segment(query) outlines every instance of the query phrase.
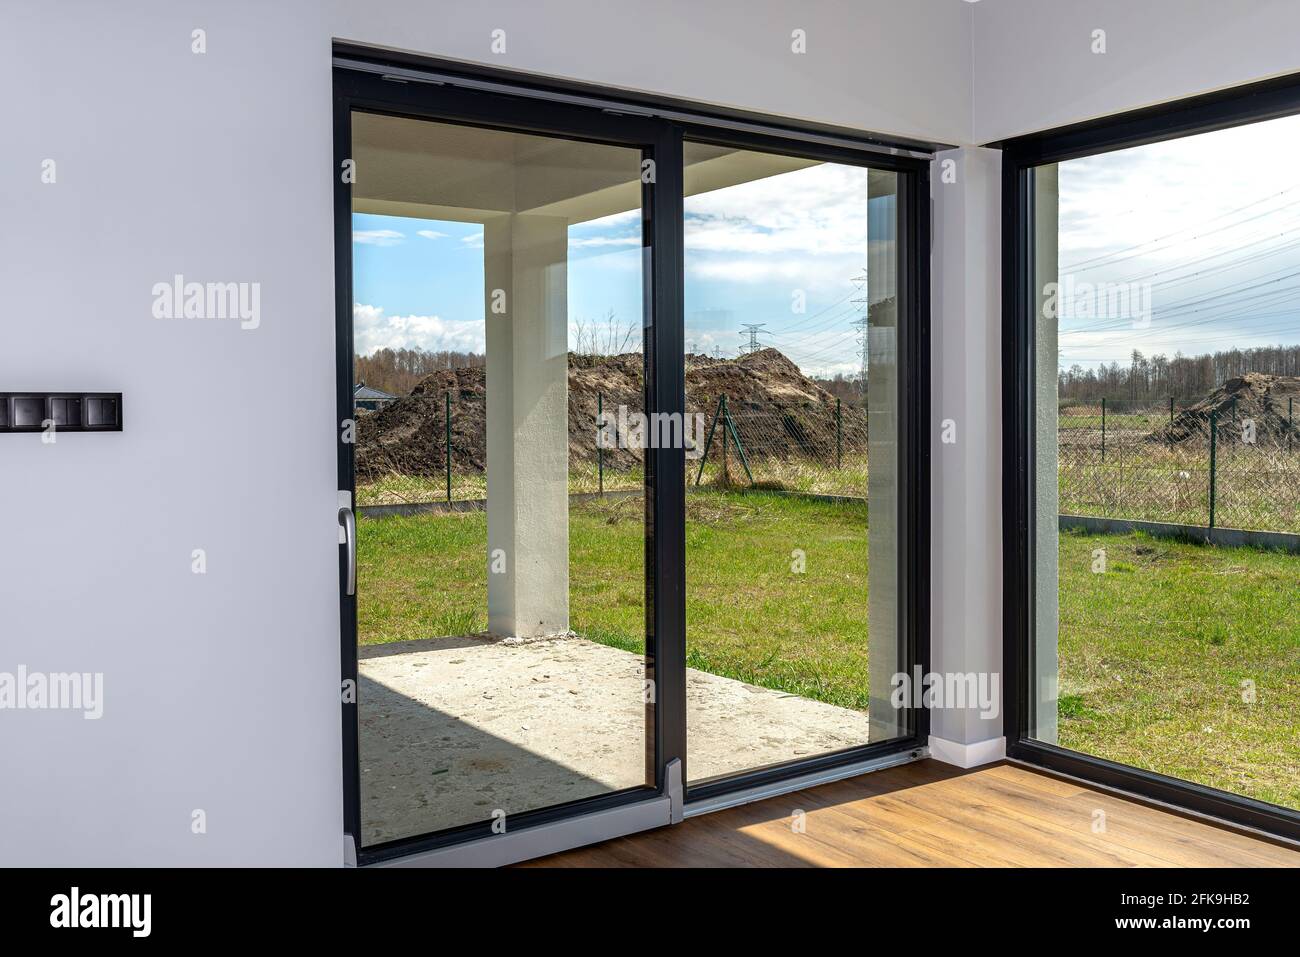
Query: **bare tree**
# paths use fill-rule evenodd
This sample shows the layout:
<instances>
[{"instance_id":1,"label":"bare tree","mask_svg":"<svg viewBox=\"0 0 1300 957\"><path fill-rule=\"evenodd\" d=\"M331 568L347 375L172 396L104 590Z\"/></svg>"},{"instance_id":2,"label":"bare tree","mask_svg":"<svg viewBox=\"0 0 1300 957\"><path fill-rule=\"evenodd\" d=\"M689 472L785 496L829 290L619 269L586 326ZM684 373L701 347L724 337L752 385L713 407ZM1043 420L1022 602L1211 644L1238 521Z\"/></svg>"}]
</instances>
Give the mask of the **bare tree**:
<instances>
[{"instance_id":1,"label":"bare tree","mask_svg":"<svg viewBox=\"0 0 1300 957\"><path fill-rule=\"evenodd\" d=\"M575 316L571 324L571 348L575 353L585 355L617 355L640 348L640 329L634 322L620 323L614 311L610 309L602 319L591 321Z\"/></svg>"}]
</instances>

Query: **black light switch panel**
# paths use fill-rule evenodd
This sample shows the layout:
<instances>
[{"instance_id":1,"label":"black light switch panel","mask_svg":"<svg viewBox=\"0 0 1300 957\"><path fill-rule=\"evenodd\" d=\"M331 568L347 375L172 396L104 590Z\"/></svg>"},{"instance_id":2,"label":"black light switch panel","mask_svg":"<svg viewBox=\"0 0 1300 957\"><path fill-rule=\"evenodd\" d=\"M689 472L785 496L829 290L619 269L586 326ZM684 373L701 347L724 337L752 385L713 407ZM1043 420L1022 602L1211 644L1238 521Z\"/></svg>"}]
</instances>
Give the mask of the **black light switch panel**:
<instances>
[{"instance_id":1,"label":"black light switch panel","mask_svg":"<svg viewBox=\"0 0 1300 957\"><path fill-rule=\"evenodd\" d=\"M122 430L122 394L91 392L0 392L0 432L44 432L48 421L57 432L102 432Z\"/></svg>"}]
</instances>

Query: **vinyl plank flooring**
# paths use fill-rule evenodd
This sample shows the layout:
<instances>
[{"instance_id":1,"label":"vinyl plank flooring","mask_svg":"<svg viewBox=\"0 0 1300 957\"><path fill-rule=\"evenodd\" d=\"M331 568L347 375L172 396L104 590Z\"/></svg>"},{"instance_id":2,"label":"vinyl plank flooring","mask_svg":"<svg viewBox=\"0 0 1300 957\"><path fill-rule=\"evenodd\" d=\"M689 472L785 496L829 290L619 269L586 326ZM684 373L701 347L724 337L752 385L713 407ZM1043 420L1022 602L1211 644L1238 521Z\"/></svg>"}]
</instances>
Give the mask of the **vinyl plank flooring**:
<instances>
[{"instance_id":1,"label":"vinyl plank flooring","mask_svg":"<svg viewBox=\"0 0 1300 957\"><path fill-rule=\"evenodd\" d=\"M1083 866L1140 867L1157 866L1300 867L1300 850L1007 762L965 771L932 761L922 761L697 817L679 824L525 863L526 867L938 867ZM1098 826L1096 811L1104 811L1104 828Z\"/></svg>"}]
</instances>

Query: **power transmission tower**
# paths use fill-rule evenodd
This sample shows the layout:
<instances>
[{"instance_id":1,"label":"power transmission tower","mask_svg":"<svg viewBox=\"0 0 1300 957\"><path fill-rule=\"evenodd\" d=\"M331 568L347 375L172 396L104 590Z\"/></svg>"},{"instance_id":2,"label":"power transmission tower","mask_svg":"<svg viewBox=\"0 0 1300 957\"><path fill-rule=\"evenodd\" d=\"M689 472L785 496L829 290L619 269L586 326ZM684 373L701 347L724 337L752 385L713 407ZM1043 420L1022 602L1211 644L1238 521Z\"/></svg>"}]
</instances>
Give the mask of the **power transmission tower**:
<instances>
[{"instance_id":1,"label":"power transmission tower","mask_svg":"<svg viewBox=\"0 0 1300 957\"><path fill-rule=\"evenodd\" d=\"M859 275L852 277L851 281L855 287L862 295L850 300L853 305L857 307L857 311L866 314L869 303L869 297L867 292L868 284L868 274L865 268Z\"/></svg>"},{"instance_id":2,"label":"power transmission tower","mask_svg":"<svg viewBox=\"0 0 1300 957\"><path fill-rule=\"evenodd\" d=\"M758 323L756 324L742 324L742 336L748 333L749 338L748 345L741 351L748 352L758 351L761 347L758 341L758 334L762 330L765 323Z\"/></svg>"},{"instance_id":3,"label":"power transmission tower","mask_svg":"<svg viewBox=\"0 0 1300 957\"><path fill-rule=\"evenodd\" d=\"M868 370L868 327L869 321L868 317L864 316L849 324L859 329L855 339L859 346L860 364L860 387L865 394Z\"/></svg>"},{"instance_id":4,"label":"power transmission tower","mask_svg":"<svg viewBox=\"0 0 1300 957\"><path fill-rule=\"evenodd\" d=\"M868 336L869 314L868 273L865 267L860 274L852 278L852 283L863 295L850 300L862 315L849 324L858 329L856 340L859 346L860 362L860 376L859 381L861 393L865 395L868 370Z\"/></svg>"}]
</instances>

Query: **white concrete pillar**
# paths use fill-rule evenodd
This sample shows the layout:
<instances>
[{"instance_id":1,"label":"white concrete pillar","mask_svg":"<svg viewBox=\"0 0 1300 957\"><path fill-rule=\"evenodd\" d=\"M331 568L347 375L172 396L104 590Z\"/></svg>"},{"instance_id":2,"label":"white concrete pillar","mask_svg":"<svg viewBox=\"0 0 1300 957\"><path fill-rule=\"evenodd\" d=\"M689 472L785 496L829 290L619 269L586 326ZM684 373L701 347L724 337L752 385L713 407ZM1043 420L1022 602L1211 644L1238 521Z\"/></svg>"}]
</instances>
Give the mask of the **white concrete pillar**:
<instances>
[{"instance_id":1,"label":"white concrete pillar","mask_svg":"<svg viewBox=\"0 0 1300 957\"><path fill-rule=\"evenodd\" d=\"M962 148L938 153L932 165L933 228L932 275L932 451L931 670L942 675L974 675L992 698L996 680L996 714L982 715L979 706L951 707L949 702L931 712L931 752L935 758L966 767L998 759L1005 755L1002 719L1002 564L1000 179L1001 153L981 148Z\"/></svg>"},{"instance_id":2,"label":"white concrete pillar","mask_svg":"<svg viewBox=\"0 0 1300 957\"><path fill-rule=\"evenodd\" d=\"M484 226L484 271L486 296L488 543L488 629L499 636L528 638L561 634L569 629L568 595L567 218L527 214L504 214L489 219Z\"/></svg>"}]
</instances>

